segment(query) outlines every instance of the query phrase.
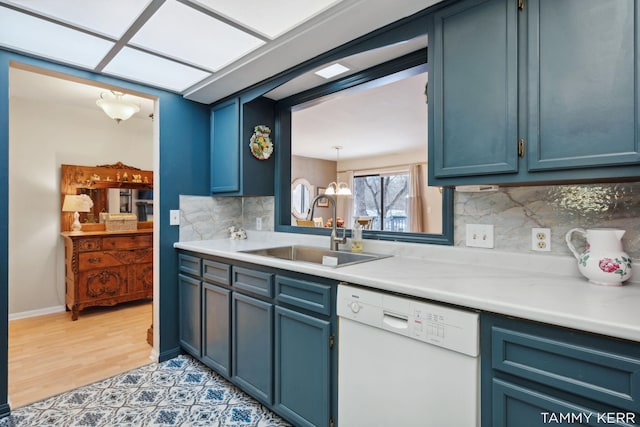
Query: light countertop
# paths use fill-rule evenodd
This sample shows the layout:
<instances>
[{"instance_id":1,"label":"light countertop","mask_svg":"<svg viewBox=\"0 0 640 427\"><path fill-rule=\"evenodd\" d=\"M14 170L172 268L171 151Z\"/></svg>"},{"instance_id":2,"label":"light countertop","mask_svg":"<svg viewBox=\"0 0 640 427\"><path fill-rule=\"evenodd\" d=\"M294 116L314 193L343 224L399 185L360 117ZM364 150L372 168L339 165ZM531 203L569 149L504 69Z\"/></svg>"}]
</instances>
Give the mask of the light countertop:
<instances>
[{"instance_id":1,"label":"light countertop","mask_svg":"<svg viewBox=\"0 0 640 427\"><path fill-rule=\"evenodd\" d=\"M250 232L248 240L232 240L228 239L182 242L174 243L176 248L323 277L440 302L527 319L640 342L640 267L636 267L635 276L623 286L610 287L591 284L578 273L575 258L546 255L505 253L493 250L391 242L364 241L364 252L394 254L390 258L335 268L307 263L289 261L238 252L239 251L292 244L303 244L328 248L328 237L301 235L286 233Z\"/></svg>"}]
</instances>

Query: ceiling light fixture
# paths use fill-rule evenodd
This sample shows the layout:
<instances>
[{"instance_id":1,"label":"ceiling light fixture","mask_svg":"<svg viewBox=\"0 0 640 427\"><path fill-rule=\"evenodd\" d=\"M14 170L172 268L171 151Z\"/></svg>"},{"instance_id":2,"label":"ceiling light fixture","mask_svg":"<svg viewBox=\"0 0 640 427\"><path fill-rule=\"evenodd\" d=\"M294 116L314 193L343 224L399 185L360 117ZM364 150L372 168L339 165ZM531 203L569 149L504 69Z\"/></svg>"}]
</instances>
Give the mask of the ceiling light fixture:
<instances>
[{"instance_id":1,"label":"ceiling light fixture","mask_svg":"<svg viewBox=\"0 0 640 427\"><path fill-rule=\"evenodd\" d=\"M348 185L343 182L339 182L338 177L338 173L337 171L339 159L339 150L343 148L342 146L332 146L336 151L336 181L329 184L326 189L324 194L331 195L344 196L348 196L353 195Z\"/></svg>"},{"instance_id":2,"label":"ceiling light fixture","mask_svg":"<svg viewBox=\"0 0 640 427\"><path fill-rule=\"evenodd\" d=\"M140 111L140 107L134 103L123 99L124 93L116 91L112 91L108 92L102 92L100 95L100 99L96 101L96 105L100 107L107 115L118 123L123 120L127 120L135 114Z\"/></svg>"},{"instance_id":3,"label":"ceiling light fixture","mask_svg":"<svg viewBox=\"0 0 640 427\"><path fill-rule=\"evenodd\" d=\"M326 79L328 79L344 73L350 70L350 69L338 63L335 63L331 65L316 71L315 70L315 74Z\"/></svg>"}]
</instances>

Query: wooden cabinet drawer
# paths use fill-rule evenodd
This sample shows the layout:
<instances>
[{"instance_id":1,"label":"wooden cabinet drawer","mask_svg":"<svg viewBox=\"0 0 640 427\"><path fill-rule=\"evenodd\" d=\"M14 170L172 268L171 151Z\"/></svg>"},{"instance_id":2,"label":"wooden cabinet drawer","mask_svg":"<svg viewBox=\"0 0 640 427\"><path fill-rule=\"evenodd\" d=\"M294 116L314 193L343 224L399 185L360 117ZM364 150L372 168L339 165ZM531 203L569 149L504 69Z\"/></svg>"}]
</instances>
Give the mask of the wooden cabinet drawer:
<instances>
[{"instance_id":1,"label":"wooden cabinet drawer","mask_svg":"<svg viewBox=\"0 0 640 427\"><path fill-rule=\"evenodd\" d=\"M201 258L181 253L178 253L178 268L180 272L193 275L200 277L201 275L201 268L202 262Z\"/></svg>"},{"instance_id":2,"label":"wooden cabinet drawer","mask_svg":"<svg viewBox=\"0 0 640 427\"><path fill-rule=\"evenodd\" d=\"M82 271L90 269L120 265L125 265L141 263L151 263L153 260L153 251L150 247L145 249L112 251L91 252L79 253L79 270Z\"/></svg>"},{"instance_id":3,"label":"wooden cabinet drawer","mask_svg":"<svg viewBox=\"0 0 640 427\"><path fill-rule=\"evenodd\" d=\"M273 286L273 274L253 270L239 267L233 267L233 281L232 286L238 289L247 291L252 293L270 298L272 298L274 293Z\"/></svg>"},{"instance_id":4,"label":"wooden cabinet drawer","mask_svg":"<svg viewBox=\"0 0 640 427\"><path fill-rule=\"evenodd\" d=\"M535 335L495 326L491 329L492 341L492 365L493 369L586 397L596 401L608 403L617 407L634 411L640 411L640 347L626 343L563 331L565 335L546 336L538 333Z\"/></svg>"},{"instance_id":5,"label":"wooden cabinet drawer","mask_svg":"<svg viewBox=\"0 0 640 427\"><path fill-rule=\"evenodd\" d=\"M92 238L90 239L81 239L77 240L77 247L79 252L95 251L101 249L101 238Z\"/></svg>"},{"instance_id":6,"label":"wooden cabinet drawer","mask_svg":"<svg viewBox=\"0 0 640 427\"><path fill-rule=\"evenodd\" d=\"M105 237L102 243L103 245L102 250L117 249L131 249L148 247L152 247L153 241L153 236L149 234L149 235L122 236L116 237Z\"/></svg>"},{"instance_id":7,"label":"wooden cabinet drawer","mask_svg":"<svg viewBox=\"0 0 640 427\"><path fill-rule=\"evenodd\" d=\"M202 261L202 275L203 279L209 282L223 285L228 286L230 285L230 277L231 269L230 265L206 259Z\"/></svg>"},{"instance_id":8,"label":"wooden cabinet drawer","mask_svg":"<svg viewBox=\"0 0 640 427\"><path fill-rule=\"evenodd\" d=\"M330 286L298 279L290 278L278 275L275 280L275 289L276 299L280 302L295 306L325 315L329 315L331 308L330 300L331 298L331 288Z\"/></svg>"}]
</instances>

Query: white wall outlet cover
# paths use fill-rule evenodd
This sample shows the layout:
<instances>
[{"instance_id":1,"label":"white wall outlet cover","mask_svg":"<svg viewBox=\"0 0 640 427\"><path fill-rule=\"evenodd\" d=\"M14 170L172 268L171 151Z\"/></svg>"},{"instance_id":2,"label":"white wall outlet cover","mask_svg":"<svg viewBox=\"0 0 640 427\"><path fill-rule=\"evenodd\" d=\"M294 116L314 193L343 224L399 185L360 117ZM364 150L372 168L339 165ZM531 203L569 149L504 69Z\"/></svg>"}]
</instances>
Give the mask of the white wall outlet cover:
<instances>
[{"instance_id":1,"label":"white wall outlet cover","mask_svg":"<svg viewBox=\"0 0 640 427\"><path fill-rule=\"evenodd\" d=\"M179 225L180 223L180 210L171 210L169 211L170 221L170 225Z\"/></svg>"},{"instance_id":2,"label":"white wall outlet cover","mask_svg":"<svg viewBox=\"0 0 640 427\"><path fill-rule=\"evenodd\" d=\"M551 251L551 230L548 228L532 228L531 239L531 249L534 251Z\"/></svg>"},{"instance_id":3,"label":"white wall outlet cover","mask_svg":"<svg viewBox=\"0 0 640 427\"><path fill-rule=\"evenodd\" d=\"M490 248L494 248L494 226L491 224L466 224L466 246L471 247Z\"/></svg>"}]
</instances>

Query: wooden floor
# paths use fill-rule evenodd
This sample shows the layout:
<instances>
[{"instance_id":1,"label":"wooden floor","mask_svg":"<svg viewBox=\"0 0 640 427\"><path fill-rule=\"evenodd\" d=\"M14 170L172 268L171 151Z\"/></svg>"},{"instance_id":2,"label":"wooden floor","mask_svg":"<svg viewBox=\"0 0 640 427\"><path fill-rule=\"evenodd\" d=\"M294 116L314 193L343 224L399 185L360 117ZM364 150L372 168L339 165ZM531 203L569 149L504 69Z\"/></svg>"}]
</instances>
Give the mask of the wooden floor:
<instances>
[{"instance_id":1,"label":"wooden floor","mask_svg":"<svg viewBox=\"0 0 640 427\"><path fill-rule=\"evenodd\" d=\"M127 303L112 307L95 307L81 311L78 321L71 321L71 314L67 312L9 321L9 337L8 390L12 409L142 366L151 363L150 356L152 348L146 341L147 331L152 321L152 303L148 301Z\"/></svg>"}]
</instances>

